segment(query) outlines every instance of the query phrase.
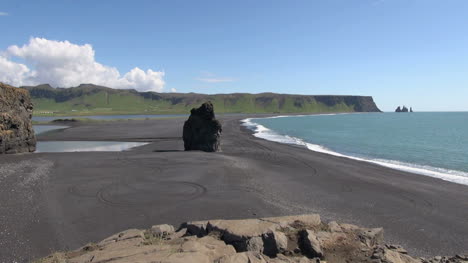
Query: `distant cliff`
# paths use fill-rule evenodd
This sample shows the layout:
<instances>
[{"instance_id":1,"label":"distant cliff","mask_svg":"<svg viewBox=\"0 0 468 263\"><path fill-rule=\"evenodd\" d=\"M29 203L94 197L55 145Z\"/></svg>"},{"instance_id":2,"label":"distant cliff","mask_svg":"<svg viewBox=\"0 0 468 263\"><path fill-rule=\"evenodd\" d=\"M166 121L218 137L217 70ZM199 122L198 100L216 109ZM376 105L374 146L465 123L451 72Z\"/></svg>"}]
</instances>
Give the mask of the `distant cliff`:
<instances>
[{"instance_id":1,"label":"distant cliff","mask_svg":"<svg viewBox=\"0 0 468 263\"><path fill-rule=\"evenodd\" d=\"M242 93L209 95L193 93L172 93L138 92L134 90L127 90L115 89L89 84L83 84L77 87L69 88L53 88L47 84L31 87L21 87L29 90L35 104L35 114L48 114L52 113L65 114L143 114L158 114L187 113L193 108L208 100L212 102L217 112L222 113L306 113L329 112L380 112L372 97L368 96L304 95L295 95L268 93L254 94Z\"/></svg>"}]
</instances>

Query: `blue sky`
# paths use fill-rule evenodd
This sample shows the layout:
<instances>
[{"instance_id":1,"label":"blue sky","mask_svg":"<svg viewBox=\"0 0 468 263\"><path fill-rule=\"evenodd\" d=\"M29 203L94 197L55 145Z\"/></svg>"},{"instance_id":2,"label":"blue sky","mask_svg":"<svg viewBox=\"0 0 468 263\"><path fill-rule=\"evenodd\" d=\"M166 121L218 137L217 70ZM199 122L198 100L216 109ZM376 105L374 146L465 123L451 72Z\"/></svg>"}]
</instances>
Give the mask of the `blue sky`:
<instances>
[{"instance_id":1,"label":"blue sky","mask_svg":"<svg viewBox=\"0 0 468 263\"><path fill-rule=\"evenodd\" d=\"M3 0L0 4L0 52L11 62L24 64L32 71L37 65L40 78L35 75L35 82L48 80L46 60L42 57L39 63L30 38L41 38L49 41L67 41L82 48L84 44L91 44L96 63L117 69L122 76L116 77L115 85L121 87L156 86L158 90L201 93L270 92L304 94L333 94L372 95L382 110L390 111L400 104L412 106L417 110L431 111L468 110L468 0L361 0L225 1L181 1L177 0L157 1L68 1L35 1ZM151 78L146 76L148 69L162 73ZM78 81L95 80L83 73ZM53 48L39 54L46 54L55 52ZM145 80L135 82L141 74ZM29 45L27 50L20 48L24 45ZM19 49L10 49L15 44ZM136 73L135 68L144 70ZM127 72L133 73L122 77Z\"/></svg>"}]
</instances>

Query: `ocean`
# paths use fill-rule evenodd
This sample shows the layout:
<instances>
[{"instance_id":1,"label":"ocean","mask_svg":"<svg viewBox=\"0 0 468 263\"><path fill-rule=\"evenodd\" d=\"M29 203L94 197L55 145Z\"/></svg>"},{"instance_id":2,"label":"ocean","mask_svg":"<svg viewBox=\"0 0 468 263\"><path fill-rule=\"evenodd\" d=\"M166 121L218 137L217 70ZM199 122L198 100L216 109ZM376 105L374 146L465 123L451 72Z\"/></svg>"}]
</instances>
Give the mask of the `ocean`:
<instances>
[{"instance_id":1,"label":"ocean","mask_svg":"<svg viewBox=\"0 0 468 263\"><path fill-rule=\"evenodd\" d=\"M282 116L266 118L244 119L244 125L253 130L255 136L265 139L282 143L302 145L311 150L325 153L374 163L396 169L426 175L461 184L468 185L468 112L419 112L417 113L367 113Z\"/></svg>"}]
</instances>

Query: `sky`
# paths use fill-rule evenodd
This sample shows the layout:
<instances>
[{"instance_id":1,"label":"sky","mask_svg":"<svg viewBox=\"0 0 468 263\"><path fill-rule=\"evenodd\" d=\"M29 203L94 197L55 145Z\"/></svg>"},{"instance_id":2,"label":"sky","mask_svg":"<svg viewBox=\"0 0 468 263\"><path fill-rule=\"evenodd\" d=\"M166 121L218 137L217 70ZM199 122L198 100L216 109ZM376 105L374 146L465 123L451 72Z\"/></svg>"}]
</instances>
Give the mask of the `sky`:
<instances>
[{"instance_id":1,"label":"sky","mask_svg":"<svg viewBox=\"0 0 468 263\"><path fill-rule=\"evenodd\" d=\"M385 111L392 111L399 105L411 106L417 111L468 111L468 0L264 0L208 1L152 0L113 1L77 0L0 0L0 81L17 86L49 83L55 87L77 86L81 83L92 83L117 88L133 88L141 91L215 93L247 92L252 93L268 92L317 95L324 94L373 96L378 106Z\"/></svg>"}]
</instances>

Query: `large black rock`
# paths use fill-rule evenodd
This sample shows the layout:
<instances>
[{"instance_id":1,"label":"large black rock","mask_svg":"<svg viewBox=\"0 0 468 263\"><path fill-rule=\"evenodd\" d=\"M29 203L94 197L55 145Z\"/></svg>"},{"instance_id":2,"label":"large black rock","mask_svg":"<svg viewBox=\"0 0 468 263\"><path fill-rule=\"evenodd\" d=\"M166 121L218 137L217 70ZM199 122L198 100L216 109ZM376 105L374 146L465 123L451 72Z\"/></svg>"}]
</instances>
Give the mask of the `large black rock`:
<instances>
[{"instance_id":1,"label":"large black rock","mask_svg":"<svg viewBox=\"0 0 468 263\"><path fill-rule=\"evenodd\" d=\"M213 152L220 151L220 138L222 130L222 127L219 121L215 119L215 116L213 106L211 102L205 102L198 108L194 108L191 110L191 114L188 120L184 123L183 132L184 147L186 151L195 150L199 150L207 152Z\"/></svg>"}]
</instances>

